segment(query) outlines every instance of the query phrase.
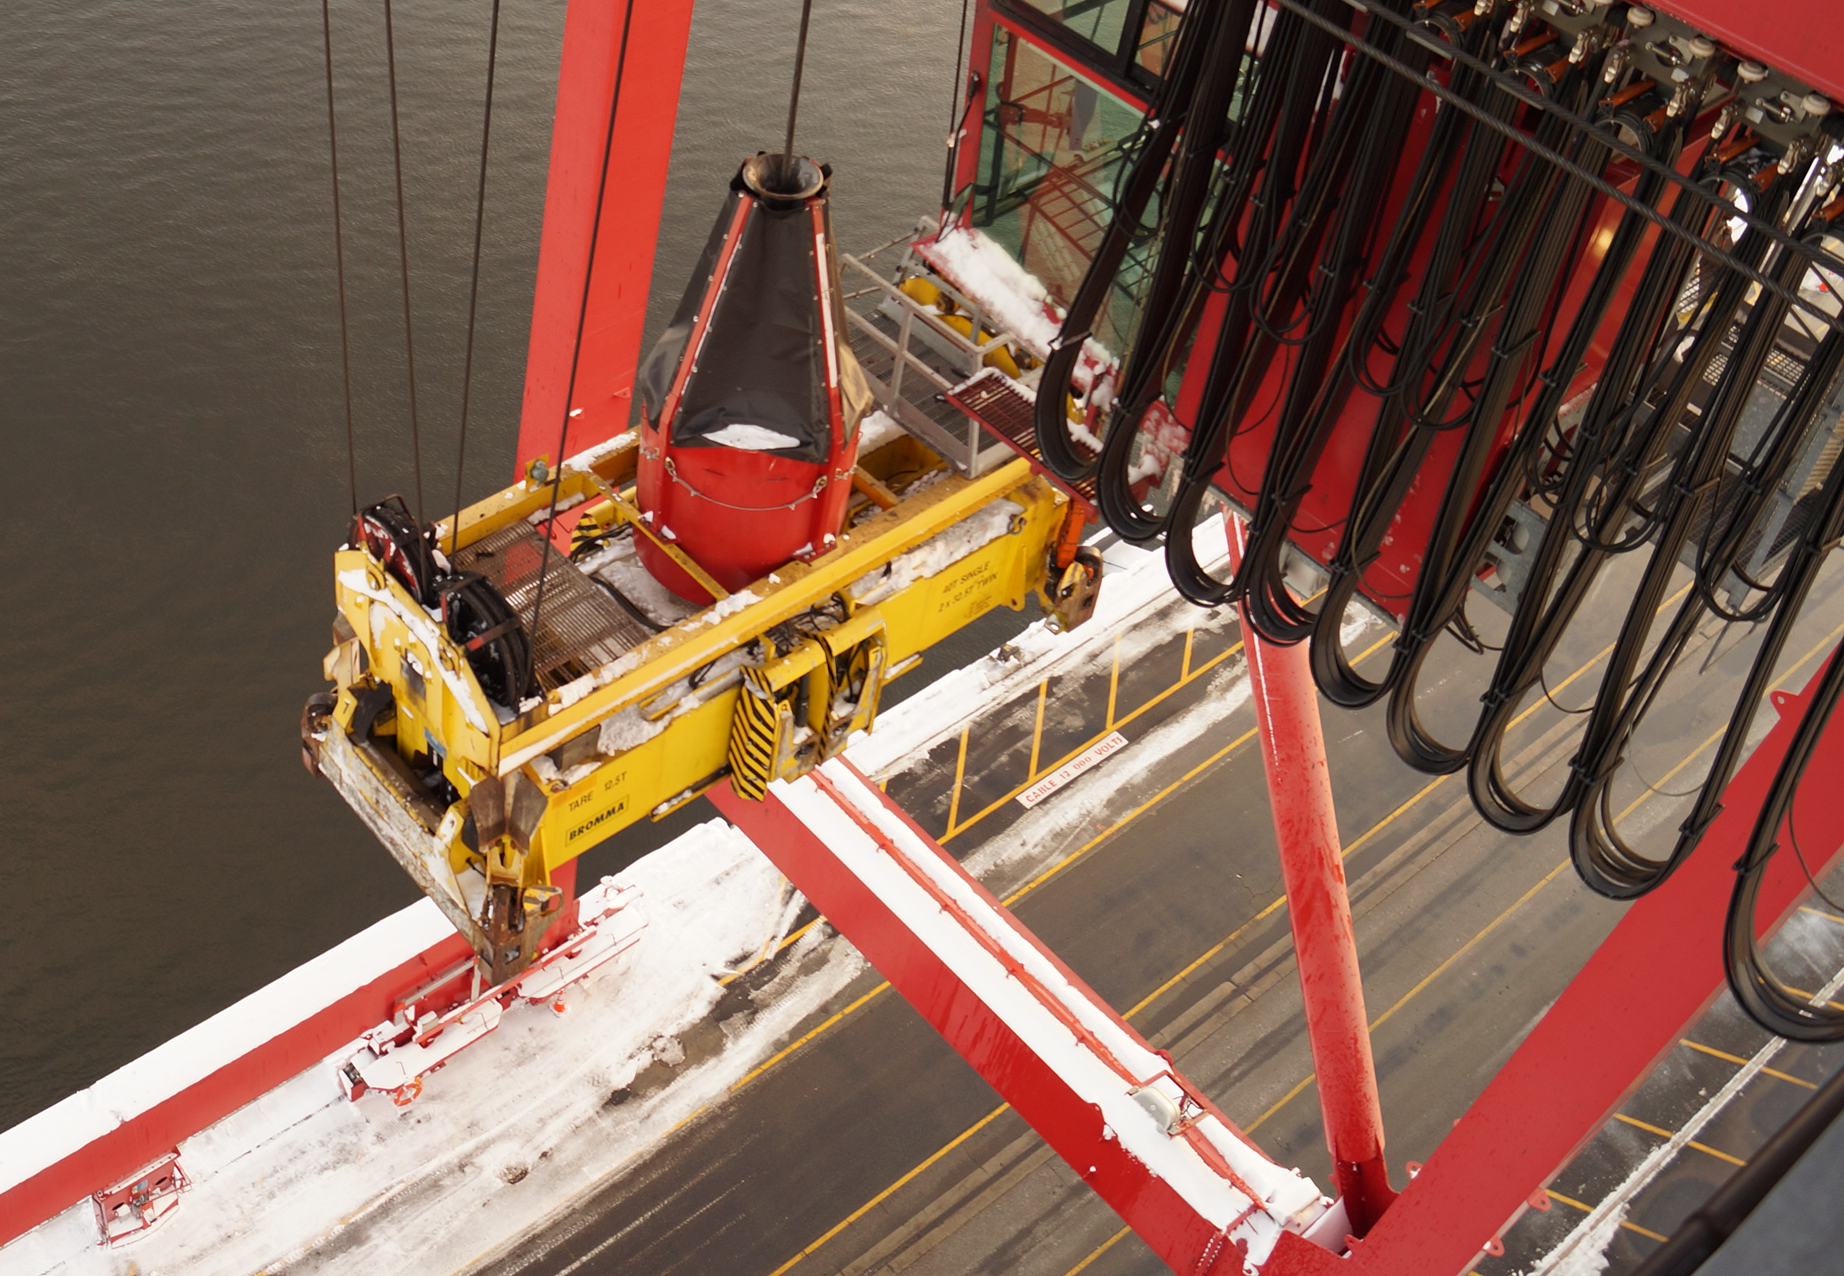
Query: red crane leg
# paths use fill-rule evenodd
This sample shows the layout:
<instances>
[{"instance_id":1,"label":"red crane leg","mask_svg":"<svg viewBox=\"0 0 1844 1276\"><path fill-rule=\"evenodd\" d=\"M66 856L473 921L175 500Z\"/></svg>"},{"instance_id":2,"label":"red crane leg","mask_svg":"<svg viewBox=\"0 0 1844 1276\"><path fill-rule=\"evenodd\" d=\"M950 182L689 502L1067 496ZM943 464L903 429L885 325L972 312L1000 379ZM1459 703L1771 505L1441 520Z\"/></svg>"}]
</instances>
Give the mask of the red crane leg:
<instances>
[{"instance_id":1,"label":"red crane leg","mask_svg":"<svg viewBox=\"0 0 1844 1276\"><path fill-rule=\"evenodd\" d=\"M692 10L692 0L652 0L640 5L605 0L568 0L517 457L519 476L536 456L558 463L561 442L572 454L627 429L671 148ZM581 409L569 424L567 443L561 438L567 411Z\"/></svg>"},{"instance_id":2,"label":"red crane leg","mask_svg":"<svg viewBox=\"0 0 1844 1276\"><path fill-rule=\"evenodd\" d=\"M1379 1097L1318 701L1306 645L1277 646L1262 640L1239 605L1252 690L1327 1143L1353 1235L1363 1237L1395 1197L1388 1180ZM1233 564L1238 571L1246 541L1243 521L1226 514Z\"/></svg>"},{"instance_id":3,"label":"red crane leg","mask_svg":"<svg viewBox=\"0 0 1844 1276\"><path fill-rule=\"evenodd\" d=\"M1804 707L1811 685L1799 696L1774 696L1782 717L1726 789L1723 808L1699 847L1665 884L1636 902L1355 1252L1351 1276L1447 1276L1465 1271L1488 1242L1603 1124L1723 988L1721 932L1738 860ZM1813 757L1796 807L1799 835L1817 876L1828 870L1844 840L1844 793L1832 778L1844 774L1844 714L1834 716ZM1770 864L1757 899L1762 935L1776 928L1807 893L1808 884L1782 832L1781 851Z\"/></svg>"},{"instance_id":4,"label":"red crane leg","mask_svg":"<svg viewBox=\"0 0 1844 1276\"><path fill-rule=\"evenodd\" d=\"M1195 1276L1245 1271L1245 1261L1270 1273L1338 1271L1340 1261L1297 1233L1320 1214L1318 1189L1295 1172L1273 1165L1132 1029L869 781L839 758L797 781L774 783L760 803L741 799L727 785L710 793L714 801L940 1033L1174 1270Z\"/></svg>"}]
</instances>

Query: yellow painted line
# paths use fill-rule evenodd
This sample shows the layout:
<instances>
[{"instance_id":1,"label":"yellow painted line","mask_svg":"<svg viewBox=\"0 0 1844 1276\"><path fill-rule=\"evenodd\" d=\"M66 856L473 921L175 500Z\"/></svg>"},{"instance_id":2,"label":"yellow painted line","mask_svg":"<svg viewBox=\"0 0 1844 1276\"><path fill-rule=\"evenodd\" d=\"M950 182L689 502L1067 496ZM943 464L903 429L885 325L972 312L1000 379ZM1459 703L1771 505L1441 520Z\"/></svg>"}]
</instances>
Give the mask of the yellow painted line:
<instances>
[{"instance_id":1,"label":"yellow painted line","mask_svg":"<svg viewBox=\"0 0 1844 1276\"><path fill-rule=\"evenodd\" d=\"M1217 751L1085 843L1075 851L1064 857L1001 900L1007 907L1059 873L1149 809L1256 735L1256 729L1252 728Z\"/></svg>"},{"instance_id":2,"label":"yellow painted line","mask_svg":"<svg viewBox=\"0 0 1844 1276\"><path fill-rule=\"evenodd\" d=\"M780 1276L820 1248L836 1235L929 1168L971 1136L1009 1109L1009 1104L1002 1104L924 1161L915 1167L769 1274L769 1276Z\"/></svg>"},{"instance_id":3,"label":"yellow painted line","mask_svg":"<svg viewBox=\"0 0 1844 1276\"><path fill-rule=\"evenodd\" d=\"M1614 1118L1623 1123L1649 1132L1667 1139L1674 1137L1673 1132L1647 1122L1642 1121L1622 1113L1616 1112ZM1739 1167L1745 1165L1746 1161L1694 1140L1688 1140L1686 1146Z\"/></svg>"},{"instance_id":4,"label":"yellow painted line","mask_svg":"<svg viewBox=\"0 0 1844 1276\"><path fill-rule=\"evenodd\" d=\"M1200 763L1107 828L1002 899L1001 904L1008 907L1063 870L1253 736L1256 732L1252 729ZM732 1091L737 1090L888 989L887 981L842 1009L761 1064L731 1086ZM822 919L807 924L789 936L780 946L785 948ZM1254 921L1265 917L1284 901L1284 897L1267 908ZM747 967L719 981L726 984L747 971Z\"/></svg>"},{"instance_id":5,"label":"yellow painted line","mask_svg":"<svg viewBox=\"0 0 1844 1276\"><path fill-rule=\"evenodd\" d=\"M1124 634L1117 632L1114 645L1110 684L1106 715L1106 726L1109 731L1114 730L1120 667L1120 646Z\"/></svg>"},{"instance_id":6,"label":"yellow painted line","mask_svg":"<svg viewBox=\"0 0 1844 1276\"><path fill-rule=\"evenodd\" d=\"M1127 714L1112 726L1072 749L1043 770L1052 770L1075 757L1089 747L1105 738L1114 729L1128 725L1178 691L1242 650L1243 644L1239 641L1195 669L1185 678L1173 684ZM1003 807L1032 784L1033 780L1027 780L970 817L939 840L944 842L964 831L995 811Z\"/></svg>"},{"instance_id":7,"label":"yellow painted line","mask_svg":"<svg viewBox=\"0 0 1844 1276\"><path fill-rule=\"evenodd\" d=\"M1816 991L1803 989L1790 985L1783 985L1787 991L1810 1001L1818 995ZM1834 1009L1844 1010L1844 1003L1836 1000L1827 1000L1824 1005Z\"/></svg>"},{"instance_id":8,"label":"yellow painted line","mask_svg":"<svg viewBox=\"0 0 1844 1276\"><path fill-rule=\"evenodd\" d=\"M1592 1213L1593 1207L1551 1189L1545 1189L1546 1193L1551 1199L1562 1203L1585 1213ZM1629 1221L1621 1220L1621 1226L1661 1243L1667 1240L1666 1236Z\"/></svg>"},{"instance_id":9,"label":"yellow painted line","mask_svg":"<svg viewBox=\"0 0 1844 1276\"><path fill-rule=\"evenodd\" d=\"M885 981L832 1015L747 1073L731 1085L730 1089L734 1091L742 1088L816 1037L828 1030L853 1012L890 989L891 985Z\"/></svg>"},{"instance_id":10,"label":"yellow painted line","mask_svg":"<svg viewBox=\"0 0 1844 1276\"><path fill-rule=\"evenodd\" d=\"M1697 757L1725 734L1726 726L1709 735L1690 755L1658 779L1656 786L1648 786L1648 791L1634 798L1615 818L1614 823L1619 824L1652 793L1666 785ZM1820 651L1828 649L1839 635L1844 633L1844 624L1841 624L1792 664L1768 686L1769 693L1779 688ZM1658 796L1670 796L1659 792Z\"/></svg>"},{"instance_id":11,"label":"yellow painted line","mask_svg":"<svg viewBox=\"0 0 1844 1276\"><path fill-rule=\"evenodd\" d=\"M1572 861L1565 859L1522 895L1380 1015L1371 1021L1369 1028L1372 1033L1520 908L1568 867ZM1316 1073L1309 1073L1303 1080L1262 1114L1244 1132L1251 1133L1315 1081Z\"/></svg>"},{"instance_id":12,"label":"yellow painted line","mask_svg":"<svg viewBox=\"0 0 1844 1276\"><path fill-rule=\"evenodd\" d=\"M1243 1133L1252 1133L1283 1107L1307 1088L1315 1079L1317 1073L1312 1073L1303 1079L1253 1121Z\"/></svg>"},{"instance_id":13,"label":"yellow painted line","mask_svg":"<svg viewBox=\"0 0 1844 1276\"><path fill-rule=\"evenodd\" d=\"M965 770L966 757L971 727L969 723L960 734L957 758L946 831L941 839L944 841L953 836L955 831Z\"/></svg>"},{"instance_id":14,"label":"yellow painted line","mask_svg":"<svg viewBox=\"0 0 1844 1276\"><path fill-rule=\"evenodd\" d=\"M1678 1043L1698 1052L1741 1066L1747 1065L1750 1061L1730 1053L1681 1037ZM1759 1072L1813 1091L1819 1087L1814 1083L1770 1067L1760 1067Z\"/></svg>"},{"instance_id":15,"label":"yellow painted line","mask_svg":"<svg viewBox=\"0 0 1844 1276\"><path fill-rule=\"evenodd\" d=\"M1084 1270L1114 1245L1130 1233L1130 1228L1123 1227L1098 1246L1067 1272L1064 1276L1075 1276Z\"/></svg>"},{"instance_id":16,"label":"yellow painted line","mask_svg":"<svg viewBox=\"0 0 1844 1276\"><path fill-rule=\"evenodd\" d=\"M1187 965L1124 1013L1124 1017L1131 1018L1213 958L1237 940L1250 928L1265 919L1286 903L1286 896L1282 895L1273 901L1242 926Z\"/></svg>"},{"instance_id":17,"label":"yellow painted line","mask_svg":"<svg viewBox=\"0 0 1844 1276\"><path fill-rule=\"evenodd\" d=\"M1802 905L1798 911L1828 920L1844 926L1844 918L1830 912Z\"/></svg>"},{"instance_id":18,"label":"yellow painted line","mask_svg":"<svg viewBox=\"0 0 1844 1276\"><path fill-rule=\"evenodd\" d=\"M1038 773L1039 759L1047 697L1048 677L1040 682L1036 710L1032 744L1027 777L1027 782L1034 781Z\"/></svg>"},{"instance_id":19,"label":"yellow painted line","mask_svg":"<svg viewBox=\"0 0 1844 1276\"><path fill-rule=\"evenodd\" d=\"M1405 1004L1494 930L1546 886L1557 878L1572 862L1565 858L1535 884L1483 928L1471 939L1382 1014L1373 1020L1368 1027L1373 1032L1402 1008Z\"/></svg>"},{"instance_id":20,"label":"yellow painted line","mask_svg":"<svg viewBox=\"0 0 1844 1276\"><path fill-rule=\"evenodd\" d=\"M1186 629L1181 665L1180 682L1185 681L1189 678L1195 632L1195 626Z\"/></svg>"},{"instance_id":21,"label":"yellow painted line","mask_svg":"<svg viewBox=\"0 0 1844 1276\"><path fill-rule=\"evenodd\" d=\"M1354 841L1343 849L1342 856L1347 859L1355 850L1381 831L1397 818L1417 804L1449 777L1441 776L1431 781Z\"/></svg>"}]
</instances>

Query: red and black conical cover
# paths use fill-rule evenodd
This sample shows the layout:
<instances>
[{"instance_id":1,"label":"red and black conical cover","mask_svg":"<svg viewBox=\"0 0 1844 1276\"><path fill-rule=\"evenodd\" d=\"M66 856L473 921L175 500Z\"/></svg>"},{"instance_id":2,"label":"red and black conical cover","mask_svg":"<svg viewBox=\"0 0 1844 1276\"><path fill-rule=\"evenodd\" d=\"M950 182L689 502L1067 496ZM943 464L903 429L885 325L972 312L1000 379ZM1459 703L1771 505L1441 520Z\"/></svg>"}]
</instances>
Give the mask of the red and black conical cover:
<instances>
[{"instance_id":1,"label":"red and black conical cover","mask_svg":"<svg viewBox=\"0 0 1844 1276\"><path fill-rule=\"evenodd\" d=\"M685 553L726 590L736 591L792 560L814 558L830 549L841 528L851 488L860 418L871 407L869 390L848 342L829 212L828 173L808 160L762 153L742 165L678 311L641 370L642 423L637 496L651 530ZM711 599L669 555L642 535L637 550L649 571L675 593L696 603Z\"/></svg>"}]
</instances>

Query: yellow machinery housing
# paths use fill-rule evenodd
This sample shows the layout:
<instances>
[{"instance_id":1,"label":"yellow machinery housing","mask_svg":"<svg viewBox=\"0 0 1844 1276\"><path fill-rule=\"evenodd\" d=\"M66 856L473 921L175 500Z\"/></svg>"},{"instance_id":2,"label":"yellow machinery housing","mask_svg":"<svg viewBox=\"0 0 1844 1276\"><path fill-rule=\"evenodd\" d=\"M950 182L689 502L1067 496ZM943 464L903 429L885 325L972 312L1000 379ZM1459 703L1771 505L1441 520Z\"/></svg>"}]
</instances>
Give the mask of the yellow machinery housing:
<instances>
[{"instance_id":1,"label":"yellow machinery housing","mask_svg":"<svg viewBox=\"0 0 1844 1276\"><path fill-rule=\"evenodd\" d=\"M708 584L718 602L657 633L622 624L606 593L565 552L544 550L541 530L553 502L553 481L529 479L470 507L434 532L456 565L492 578L522 556L527 576L546 590L541 608L511 589L506 601L533 633L539 693L514 706L496 705L483 691L461 646L372 551L350 545L337 552L335 645L323 668L336 690L311 699L301 724L306 763L334 785L475 948L495 984L527 965L564 900L552 876L582 852L643 817L659 818L726 778L748 797L837 753L855 732L873 728L883 683L917 664L921 651L1001 604L1017 610L1033 592L1066 627L1085 619L1095 591L1068 588L1069 501L1019 459L968 479L907 433L896 435L859 460L854 508L836 548L810 563L792 563L735 595ZM629 496L638 451L631 433L563 464L555 496L559 512L587 507L577 527L652 536Z\"/></svg>"}]
</instances>

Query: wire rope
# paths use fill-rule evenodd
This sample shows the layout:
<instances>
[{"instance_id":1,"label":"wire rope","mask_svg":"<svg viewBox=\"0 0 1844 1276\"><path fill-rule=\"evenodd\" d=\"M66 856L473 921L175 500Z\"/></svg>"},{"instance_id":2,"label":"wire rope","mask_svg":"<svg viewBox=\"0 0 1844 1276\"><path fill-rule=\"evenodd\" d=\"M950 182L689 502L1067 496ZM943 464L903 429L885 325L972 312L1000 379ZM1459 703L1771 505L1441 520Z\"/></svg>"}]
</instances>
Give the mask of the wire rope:
<instances>
[{"instance_id":1,"label":"wire rope","mask_svg":"<svg viewBox=\"0 0 1844 1276\"><path fill-rule=\"evenodd\" d=\"M332 204L334 232L344 407L351 513L355 519L359 510L349 328L337 129L334 84L334 61L329 0L322 0Z\"/></svg>"},{"instance_id":2,"label":"wire rope","mask_svg":"<svg viewBox=\"0 0 1844 1276\"><path fill-rule=\"evenodd\" d=\"M427 526L424 501L411 296L410 269L403 173L401 134L392 0L383 0L395 192L395 199L404 323L408 404L417 523L420 528Z\"/></svg>"},{"instance_id":3,"label":"wire rope","mask_svg":"<svg viewBox=\"0 0 1844 1276\"><path fill-rule=\"evenodd\" d=\"M497 60L501 0L493 0L490 24L473 241L456 466L454 509L450 556L457 551L463 495L463 483L470 408L489 155Z\"/></svg>"}]
</instances>

